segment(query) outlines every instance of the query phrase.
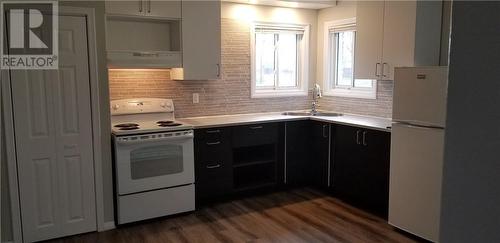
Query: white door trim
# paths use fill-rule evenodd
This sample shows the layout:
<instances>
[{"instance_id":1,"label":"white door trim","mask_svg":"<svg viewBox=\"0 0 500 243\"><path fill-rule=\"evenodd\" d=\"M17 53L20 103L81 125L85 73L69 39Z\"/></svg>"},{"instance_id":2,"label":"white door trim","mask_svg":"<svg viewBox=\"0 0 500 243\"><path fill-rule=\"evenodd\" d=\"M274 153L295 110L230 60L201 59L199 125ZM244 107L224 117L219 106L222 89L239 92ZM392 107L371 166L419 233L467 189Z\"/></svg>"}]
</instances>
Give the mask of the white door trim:
<instances>
[{"instance_id":1,"label":"white door trim","mask_svg":"<svg viewBox=\"0 0 500 243\"><path fill-rule=\"evenodd\" d=\"M100 114L100 98L97 61L96 34L95 21L95 12L93 8L87 8L59 6L59 15L78 16L82 16L86 17L89 66L89 73L91 97L92 119L93 140L94 172L97 227L97 231L103 231L110 228L110 224L105 222L104 215L104 201L102 175L102 162ZM3 71L2 76L6 82L2 82L3 87L2 90L4 99L6 148L7 152L10 196L11 202L12 221L13 231L13 242L23 242L22 233L19 199L15 143L14 127L9 72Z\"/></svg>"},{"instance_id":2,"label":"white door trim","mask_svg":"<svg viewBox=\"0 0 500 243\"><path fill-rule=\"evenodd\" d=\"M11 94L10 75L10 70L2 70L2 93L4 113L5 131L5 140L7 164L9 187L9 192L11 208L11 220L13 237L12 242L22 242L22 232L18 186L17 169L16 159L15 140L13 115Z\"/></svg>"}]
</instances>

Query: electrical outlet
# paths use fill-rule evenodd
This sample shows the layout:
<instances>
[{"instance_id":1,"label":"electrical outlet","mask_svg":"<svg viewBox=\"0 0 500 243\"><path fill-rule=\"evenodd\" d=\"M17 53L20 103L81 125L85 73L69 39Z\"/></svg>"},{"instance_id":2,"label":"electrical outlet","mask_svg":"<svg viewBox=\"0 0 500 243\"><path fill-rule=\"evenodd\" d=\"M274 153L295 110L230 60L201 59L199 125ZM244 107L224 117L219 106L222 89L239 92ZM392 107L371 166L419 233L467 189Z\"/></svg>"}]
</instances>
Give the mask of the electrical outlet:
<instances>
[{"instance_id":1,"label":"electrical outlet","mask_svg":"<svg viewBox=\"0 0 500 243\"><path fill-rule=\"evenodd\" d=\"M197 104L198 102L199 104L199 93L193 93L193 103Z\"/></svg>"}]
</instances>

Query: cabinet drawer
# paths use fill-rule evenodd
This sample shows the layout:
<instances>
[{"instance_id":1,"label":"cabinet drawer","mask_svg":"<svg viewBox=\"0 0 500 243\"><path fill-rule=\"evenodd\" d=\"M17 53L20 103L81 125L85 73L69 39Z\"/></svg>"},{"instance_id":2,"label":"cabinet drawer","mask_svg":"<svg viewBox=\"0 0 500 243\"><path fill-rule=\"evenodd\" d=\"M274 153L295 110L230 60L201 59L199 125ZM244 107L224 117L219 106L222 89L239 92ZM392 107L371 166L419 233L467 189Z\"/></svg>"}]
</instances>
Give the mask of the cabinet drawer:
<instances>
[{"instance_id":1,"label":"cabinet drawer","mask_svg":"<svg viewBox=\"0 0 500 243\"><path fill-rule=\"evenodd\" d=\"M204 199L217 199L214 197L226 195L231 193L233 189L233 183L232 179L214 179L210 180L201 180L195 183L196 191L196 198L197 200Z\"/></svg>"},{"instance_id":2,"label":"cabinet drawer","mask_svg":"<svg viewBox=\"0 0 500 243\"><path fill-rule=\"evenodd\" d=\"M250 146L257 145L275 143L278 141L278 123L267 123L263 124L257 124L249 125L234 127L232 132L233 142L234 147Z\"/></svg>"},{"instance_id":3,"label":"cabinet drawer","mask_svg":"<svg viewBox=\"0 0 500 243\"><path fill-rule=\"evenodd\" d=\"M211 180L219 178L231 178L232 174L232 167L231 158L229 153L219 153L216 151L213 152L201 153L196 162L196 173L195 175L197 180Z\"/></svg>"},{"instance_id":4,"label":"cabinet drawer","mask_svg":"<svg viewBox=\"0 0 500 243\"><path fill-rule=\"evenodd\" d=\"M210 148L217 147L221 147L219 146L225 145L229 146L230 144L230 135L231 129L229 128L210 128L208 129L204 129L196 130L195 133L195 137L197 141L199 146Z\"/></svg>"}]
</instances>

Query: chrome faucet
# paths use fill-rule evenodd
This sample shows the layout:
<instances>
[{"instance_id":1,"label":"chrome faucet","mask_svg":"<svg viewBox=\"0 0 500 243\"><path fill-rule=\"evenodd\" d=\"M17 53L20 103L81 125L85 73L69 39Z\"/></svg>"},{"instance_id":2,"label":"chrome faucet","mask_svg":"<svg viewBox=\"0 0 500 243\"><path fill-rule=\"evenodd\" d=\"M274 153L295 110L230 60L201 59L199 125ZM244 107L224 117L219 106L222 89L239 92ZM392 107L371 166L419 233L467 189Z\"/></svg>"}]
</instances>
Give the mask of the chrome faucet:
<instances>
[{"instance_id":1,"label":"chrome faucet","mask_svg":"<svg viewBox=\"0 0 500 243\"><path fill-rule=\"evenodd\" d=\"M316 114L318 111L317 112L317 107L319 107L318 102L319 98L321 98L322 97L320 85L316 83L314 86L313 91L313 99L311 111L312 114Z\"/></svg>"}]
</instances>

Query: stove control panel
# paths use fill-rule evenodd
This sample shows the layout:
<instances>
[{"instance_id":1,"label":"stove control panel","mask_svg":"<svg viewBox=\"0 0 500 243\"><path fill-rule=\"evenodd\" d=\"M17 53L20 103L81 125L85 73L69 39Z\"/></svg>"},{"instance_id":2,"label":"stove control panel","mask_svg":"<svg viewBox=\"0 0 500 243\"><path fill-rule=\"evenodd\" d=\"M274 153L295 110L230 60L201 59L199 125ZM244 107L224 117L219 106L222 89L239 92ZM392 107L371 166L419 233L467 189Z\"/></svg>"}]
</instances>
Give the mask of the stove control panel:
<instances>
[{"instance_id":1,"label":"stove control panel","mask_svg":"<svg viewBox=\"0 0 500 243\"><path fill-rule=\"evenodd\" d=\"M150 98L139 98L137 99L129 99L115 100L111 101L111 115L141 114L142 113L159 113L174 112L174 107L172 99Z\"/></svg>"},{"instance_id":2,"label":"stove control panel","mask_svg":"<svg viewBox=\"0 0 500 243\"><path fill-rule=\"evenodd\" d=\"M130 143L138 141L156 141L177 140L182 138L191 139L194 137L194 131L192 130L185 130L183 131L169 132L157 133L147 134L137 135L133 135L121 136L115 137L115 141L118 143Z\"/></svg>"}]
</instances>

